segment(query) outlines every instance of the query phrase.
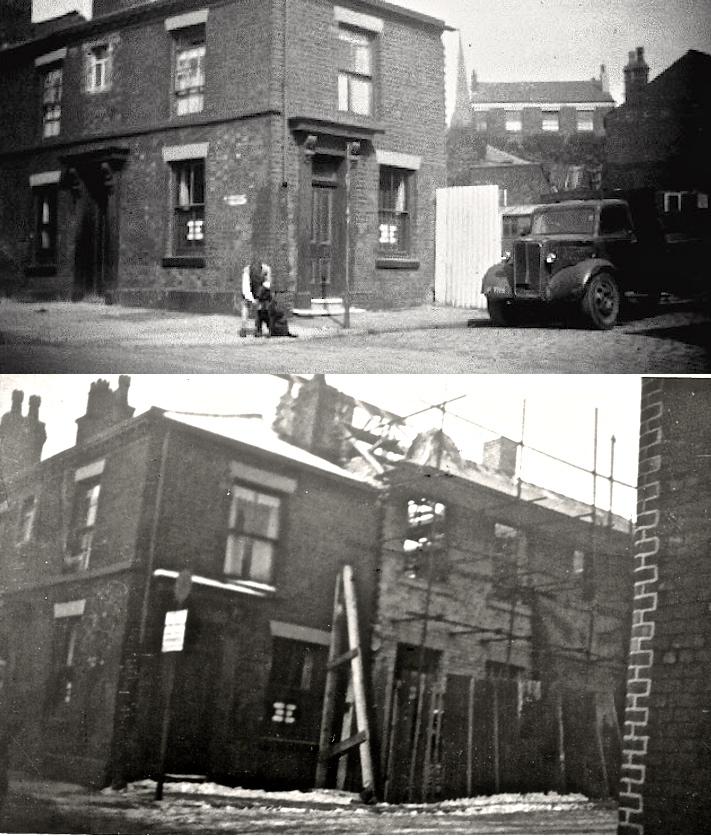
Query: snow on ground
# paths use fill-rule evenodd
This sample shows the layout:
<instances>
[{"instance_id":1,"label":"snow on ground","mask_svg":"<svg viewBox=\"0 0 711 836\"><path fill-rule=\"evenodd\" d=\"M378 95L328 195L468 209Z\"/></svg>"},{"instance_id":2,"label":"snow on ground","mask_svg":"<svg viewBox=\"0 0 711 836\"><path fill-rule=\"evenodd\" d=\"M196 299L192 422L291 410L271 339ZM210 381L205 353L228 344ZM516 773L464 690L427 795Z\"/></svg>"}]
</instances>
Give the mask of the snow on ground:
<instances>
[{"instance_id":1,"label":"snow on ground","mask_svg":"<svg viewBox=\"0 0 711 836\"><path fill-rule=\"evenodd\" d=\"M233 788L209 782L183 782L166 782L164 789L164 803L177 802L185 806L188 796L210 796L211 800L224 799L248 804L252 810L256 806L269 808L272 813L297 807L328 808L333 812L341 808L350 815L368 809L361 805L358 794L337 790L285 791L270 791L237 787ZM415 815L419 812L426 812L433 815L467 815L518 814L525 813L591 809L594 805L583 795L574 793L562 795L555 792L522 794L504 793L496 795L454 799L428 804L391 804L379 803L374 806L378 811L400 816ZM128 801L140 801L153 797L156 784L151 779L131 783L121 794ZM103 795L116 794L112 789L102 790ZM198 806L210 807L206 801Z\"/></svg>"}]
</instances>

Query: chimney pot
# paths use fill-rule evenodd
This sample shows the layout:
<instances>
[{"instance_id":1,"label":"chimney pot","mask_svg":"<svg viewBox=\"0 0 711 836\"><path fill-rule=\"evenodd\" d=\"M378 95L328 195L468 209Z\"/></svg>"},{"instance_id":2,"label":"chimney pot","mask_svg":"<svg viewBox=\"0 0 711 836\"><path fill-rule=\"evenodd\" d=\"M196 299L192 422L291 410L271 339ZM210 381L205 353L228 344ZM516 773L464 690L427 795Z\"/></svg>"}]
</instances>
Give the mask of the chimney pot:
<instances>
[{"instance_id":1,"label":"chimney pot","mask_svg":"<svg viewBox=\"0 0 711 836\"><path fill-rule=\"evenodd\" d=\"M28 417L34 422L38 420L39 409L41 401L40 397L36 395L32 395L29 399L28 406Z\"/></svg>"},{"instance_id":2,"label":"chimney pot","mask_svg":"<svg viewBox=\"0 0 711 836\"><path fill-rule=\"evenodd\" d=\"M21 390L14 390L12 394L12 402L11 409L12 413L21 414L23 400L24 398L24 392Z\"/></svg>"}]
</instances>

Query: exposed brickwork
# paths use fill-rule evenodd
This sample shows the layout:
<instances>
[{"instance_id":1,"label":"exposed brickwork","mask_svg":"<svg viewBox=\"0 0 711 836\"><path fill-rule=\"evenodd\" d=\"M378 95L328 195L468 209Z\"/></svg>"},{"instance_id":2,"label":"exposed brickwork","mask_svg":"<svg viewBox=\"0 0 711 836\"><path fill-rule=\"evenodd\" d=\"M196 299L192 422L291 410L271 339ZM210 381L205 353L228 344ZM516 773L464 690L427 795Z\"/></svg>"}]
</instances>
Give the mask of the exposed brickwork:
<instances>
[{"instance_id":1,"label":"exposed brickwork","mask_svg":"<svg viewBox=\"0 0 711 836\"><path fill-rule=\"evenodd\" d=\"M711 439L706 419L711 397L706 381L689 379L647 379L643 381L640 433L638 515L635 542L635 585L633 623L630 649L619 833L704 832L711 818L707 789L711 774L711 759L707 756L710 730L708 715L709 691L708 665L711 660L711 635L708 622L710 577L706 555L710 533L708 518L709 489L705 456Z\"/></svg>"}]
</instances>

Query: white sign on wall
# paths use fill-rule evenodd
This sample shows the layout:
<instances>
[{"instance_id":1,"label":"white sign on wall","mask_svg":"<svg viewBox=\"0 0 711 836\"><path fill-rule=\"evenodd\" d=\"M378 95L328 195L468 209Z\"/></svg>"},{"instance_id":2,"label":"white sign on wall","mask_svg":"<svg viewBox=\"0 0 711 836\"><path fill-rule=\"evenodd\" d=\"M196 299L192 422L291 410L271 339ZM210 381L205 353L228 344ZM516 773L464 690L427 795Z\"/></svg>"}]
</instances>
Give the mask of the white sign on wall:
<instances>
[{"instance_id":1,"label":"white sign on wall","mask_svg":"<svg viewBox=\"0 0 711 836\"><path fill-rule=\"evenodd\" d=\"M180 609L182 610L167 611L165 615L165 620L161 652L178 652L183 650L188 609Z\"/></svg>"}]
</instances>

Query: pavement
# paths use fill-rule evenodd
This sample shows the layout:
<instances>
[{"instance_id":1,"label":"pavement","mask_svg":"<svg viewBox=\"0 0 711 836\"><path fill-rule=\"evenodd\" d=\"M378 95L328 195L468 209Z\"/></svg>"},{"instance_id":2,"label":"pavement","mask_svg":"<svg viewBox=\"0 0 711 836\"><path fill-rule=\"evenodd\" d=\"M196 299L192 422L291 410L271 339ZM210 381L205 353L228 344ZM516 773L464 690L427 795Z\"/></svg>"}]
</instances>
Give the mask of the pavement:
<instances>
[{"instance_id":1,"label":"pavement","mask_svg":"<svg viewBox=\"0 0 711 836\"><path fill-rule=\"evenodd\" d=\"M126 307L89 302L20 302L5 299L0 305L0 343L21 342L84 345L95 343L102 344L128 340L135 345L201 345L220 346L237 345L255 340L251 329L246 338L240 336L241 319L237 316L225 314L201 314L152 309ZM352 314L350 328L343 328L342 317L290 318L289 330L302 340L343 336L380 334L427 329L465 328L473 320L489 320L486 311L431 304L402 310L362 311Z\"/></svg>"}]
</instances>

